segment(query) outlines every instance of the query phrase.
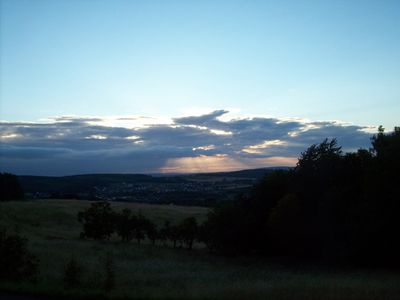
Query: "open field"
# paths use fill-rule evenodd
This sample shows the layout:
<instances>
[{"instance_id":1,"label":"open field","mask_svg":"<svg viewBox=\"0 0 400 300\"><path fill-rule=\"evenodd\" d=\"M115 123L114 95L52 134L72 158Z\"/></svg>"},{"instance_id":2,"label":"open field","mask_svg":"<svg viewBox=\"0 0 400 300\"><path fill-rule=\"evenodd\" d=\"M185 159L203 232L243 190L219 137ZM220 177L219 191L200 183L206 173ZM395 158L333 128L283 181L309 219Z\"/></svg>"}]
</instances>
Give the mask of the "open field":
<instances>
[{"instance_id":1,"label":"open field","mask_svg":"<svg viewBox=\"0 0 400 300\"><path fill-rule=\"evenodd\" d=\"M115 238L108 242L98 242L78 239L81 228L76 216L78 212L89 206L90 202L71 200L36 200L34 201L13 201L0 203L0 225L12 229L17 227L21 234L28 238L30 249L40 258L40 275L37 283L0 283L0 290L14 292L72 297L93 298L105 297L110 298L157 299L280 299L399 299L400 291L400 274L382 270L362 270L318 267L307 265L287 265L258 258L225 258L208 254L199 244L194 251L173 249L160 245L152 246L146 243L140 246L135 243L123 244ZM166 220L178 221L188 216L194 216L201 222L206 217L207 208L151 205L128 203L112 203L116 210L127 207L140 212L160 225ZM83 265L83 287L76 290L64 290L62 281L64 266L72 255ZM116 288L107 294L100 289L103 278L103 261L107 253L111 253L115 266Z\"/></svg>"}]
</instances>

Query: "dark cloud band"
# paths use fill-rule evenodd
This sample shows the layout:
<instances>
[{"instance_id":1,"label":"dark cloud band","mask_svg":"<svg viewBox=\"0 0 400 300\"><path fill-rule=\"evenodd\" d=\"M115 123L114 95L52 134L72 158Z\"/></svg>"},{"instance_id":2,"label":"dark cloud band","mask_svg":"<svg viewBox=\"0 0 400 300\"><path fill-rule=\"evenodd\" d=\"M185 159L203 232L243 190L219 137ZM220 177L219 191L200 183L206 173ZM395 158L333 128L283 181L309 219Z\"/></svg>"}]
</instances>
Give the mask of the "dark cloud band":
<instances>
[{"instance_id":1,"label":"dark cloud band","mask_svg":"<svg viewBox=\"0 0 400 300\"><path fill-rule=\"evenodd\" d=\"M276 118L245 118L223 121L219 118L228 112L224 110L218 110L205 115L176 118L169 124L154 124L132 128L110 124L110 118L105 119L97 117L57 117L46 123L10 122L0 122L0 170L24 174L59 175L98 172L120 172L143 173L173 170L188 171L204 171L267 166L277 162L293 162L295 157L311 144L319 142L325 138L337 138L345 151L369 146L370 135L365 126L345 125L335 122L308 122L300 120L283 120ZM137 118L119 117L116 121L137 121ZM196 169L190 168L190 164L196 164Z\"/></svg>"}]
</instances>

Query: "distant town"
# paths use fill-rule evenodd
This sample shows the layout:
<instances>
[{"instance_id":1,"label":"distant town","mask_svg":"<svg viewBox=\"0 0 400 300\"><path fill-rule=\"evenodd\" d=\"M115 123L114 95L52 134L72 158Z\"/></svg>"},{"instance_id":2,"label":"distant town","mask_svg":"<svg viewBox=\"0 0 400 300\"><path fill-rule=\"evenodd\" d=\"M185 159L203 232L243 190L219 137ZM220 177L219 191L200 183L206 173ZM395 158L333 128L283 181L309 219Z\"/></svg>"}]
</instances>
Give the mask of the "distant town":
<instances>
[{"instance_id":1,"label":"distant town","mask_svg":"<svg viewBox=\"0 0 400 300\"><path fill-rule=\"evenodd\" d=\"M233 199L239 194L248 193L253 184L272 169L264 169L246 170L233 172L167 176L158 176L127 174L98 174L57 177L33 176L18 176L25 193L25 197L32 199L55 198L64 198L94 200L121 201L164 204L191 205L207 206L214 205L216 201L223 201Z\"/></svg>"}]
</instances>

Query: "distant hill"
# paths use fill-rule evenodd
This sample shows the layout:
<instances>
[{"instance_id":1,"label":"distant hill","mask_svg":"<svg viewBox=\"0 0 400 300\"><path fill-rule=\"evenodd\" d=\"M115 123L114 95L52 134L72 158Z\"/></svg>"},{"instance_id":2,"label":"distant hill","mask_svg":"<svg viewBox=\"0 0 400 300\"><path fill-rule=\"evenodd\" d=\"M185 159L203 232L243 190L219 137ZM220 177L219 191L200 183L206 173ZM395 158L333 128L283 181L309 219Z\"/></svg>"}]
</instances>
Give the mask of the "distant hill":
<instances>
[{"instance_id":1,"label":"distant hill","mask_svg":"<svg viewBox=\"0 0 400 300\"><path fill-rule=\"evenodd\" d=\"M287 170L291 168L291 167L282 166L280 167L270 167L266 168L248 169L241 170L237 171L226 172L204 173L198 174L196 175L202 176L223 177L244 178L255 179L259 179L266 175L268 173L272 171L282 169Z\"/></svg>"}]
</instances>

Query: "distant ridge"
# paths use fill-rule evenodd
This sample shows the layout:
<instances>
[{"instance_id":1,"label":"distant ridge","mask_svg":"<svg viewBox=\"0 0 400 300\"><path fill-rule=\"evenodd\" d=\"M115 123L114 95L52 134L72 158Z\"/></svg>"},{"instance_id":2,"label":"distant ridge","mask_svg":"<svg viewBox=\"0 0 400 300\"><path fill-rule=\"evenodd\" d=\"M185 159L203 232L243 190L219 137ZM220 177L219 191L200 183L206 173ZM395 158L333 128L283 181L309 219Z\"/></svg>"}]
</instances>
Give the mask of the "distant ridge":
<instances>
[{"instance_id":1,"label":"distant ridge","mask_svg":"<svg viewBox=\"0 0 400 300\"><path fill-rule=\"evenodd\" d=\"M198 176L222 176L226 177L247 178L260 178L264 176L267 173L271 171L278 170L288 170L292 168L293 167L282 166L279 166L275 167L258 168L254 169L245 169L236 171L224 172L202 173L195 174Z\"/></svg>"}]
</instances>

